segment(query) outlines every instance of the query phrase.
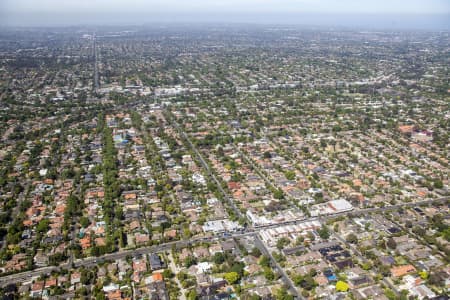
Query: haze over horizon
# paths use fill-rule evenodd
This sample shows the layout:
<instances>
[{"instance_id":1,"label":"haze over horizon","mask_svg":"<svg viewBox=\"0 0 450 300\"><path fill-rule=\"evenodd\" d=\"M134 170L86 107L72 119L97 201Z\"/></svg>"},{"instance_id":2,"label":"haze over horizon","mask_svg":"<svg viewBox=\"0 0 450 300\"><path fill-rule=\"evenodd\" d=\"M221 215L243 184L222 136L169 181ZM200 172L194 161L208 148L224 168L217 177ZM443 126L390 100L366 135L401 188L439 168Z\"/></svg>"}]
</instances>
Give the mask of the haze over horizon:
<instances>
[{"instance_id":1,"label":"haze over horizon","mask_svg":"<svg viewBox=\"0 0 450 300\"><path fill-rule=\"evenodd\" d=\"M450 1L444 0L388 0L368 1L346 0L339 1L327 0L299 0L295 1L283 0L246 0L242 1L234 0L218 0L214 1L200 0L187 1L173 0L108 0L69 0L64 2L56 0L5 0L0 2L0 26L50 26L95 25L138 25L161 22L168 23L208 23L212 22L221 23L250 23L293 24L319 26L332 26L407 29L431 29L446 30L450 29Z\"/></svg>"}]
</instances>

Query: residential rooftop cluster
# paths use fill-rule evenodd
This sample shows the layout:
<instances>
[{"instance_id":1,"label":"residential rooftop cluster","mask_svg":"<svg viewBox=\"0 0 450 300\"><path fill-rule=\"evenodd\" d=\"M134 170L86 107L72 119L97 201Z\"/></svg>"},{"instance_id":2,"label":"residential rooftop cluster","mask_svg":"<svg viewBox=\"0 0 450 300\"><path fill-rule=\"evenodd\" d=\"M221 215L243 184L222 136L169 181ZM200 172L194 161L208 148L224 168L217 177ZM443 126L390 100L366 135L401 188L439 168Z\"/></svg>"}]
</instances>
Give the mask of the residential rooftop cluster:
<instances>
[{"instance_id":1,"label":"residential rooftop cluster","mask_svg":"<svg viewBox=\"0 0 450 300\"><path fill-rule=\"evenodd\" d=\"M174 27L11 29L0 31L0 258L0 294L2 299L347 299L448 299L450 284L449 142L450 122L450 89L448 74L450 40L448 32L392 32L308 30L290 26L237 26L204 28Z\"/></svg>"}]
</instances>

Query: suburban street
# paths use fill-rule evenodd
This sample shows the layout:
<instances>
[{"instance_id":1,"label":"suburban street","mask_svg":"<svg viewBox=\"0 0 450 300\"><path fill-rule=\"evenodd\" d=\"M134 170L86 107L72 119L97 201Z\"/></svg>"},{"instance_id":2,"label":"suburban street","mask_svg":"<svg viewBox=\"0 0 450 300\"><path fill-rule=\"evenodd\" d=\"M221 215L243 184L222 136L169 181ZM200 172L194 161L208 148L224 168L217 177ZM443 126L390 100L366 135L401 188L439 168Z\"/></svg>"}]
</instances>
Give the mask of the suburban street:
<instances>
[{"instance_id":1,"label":"suburban street","mask_svg":"<svg viewBox=\"0 0 450 300\"><path fill-rule=\"evenodd\" d=\"M272 254L262 241L259 236L255 236L255 246L259 248L262 252L262 253L270 258L271 262L275 267L281 276L284 282L294 296L295 297L299 299L304 299L298 291L298 290L295 286L295 285L291 279L280 265L275 259Z\"/></svg>"},{"instance_id":2,"label":"suburban street","mask_svg":"<svg viewBox=\"0 0 450 300\"><path fill-rule=\"evenodd\" d=\"M241 212L234 202L232 200L223 189L222 185L220 183L214 174L210 169L208 165L201 154L192 142L189 137L182 129L176 121L170 116L170 121L179 132L182 136L187 142L196 155L197 157L208 174L213 180L222 194L224 198L231 207L235 213L239 218L243 217Z\"/></svg>"}]
</instances>

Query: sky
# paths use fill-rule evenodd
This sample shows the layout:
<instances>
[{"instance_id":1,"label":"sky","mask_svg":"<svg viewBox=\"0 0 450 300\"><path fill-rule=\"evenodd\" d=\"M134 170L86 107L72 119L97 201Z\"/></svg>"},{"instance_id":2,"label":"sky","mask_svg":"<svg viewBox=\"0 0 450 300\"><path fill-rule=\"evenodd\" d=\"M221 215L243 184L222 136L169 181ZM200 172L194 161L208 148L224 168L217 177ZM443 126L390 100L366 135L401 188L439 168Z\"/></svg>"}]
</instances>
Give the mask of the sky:
<instances>
[{"instance_id":1,"label":"sky","mask_svg":"<svg viewBox=\"0 0 450 300\"><path fill-rule=\"evenodd\" d=\"M159 22L222 22L263 23L290 23L307 25L344 26L352 26L356 25L382 27L400 26L415 28L433 28L450 29L450 0L0 0L0 26L41 26L64 25L115 25L122 24L136 25Z\"/></svg>"}]
</instances>

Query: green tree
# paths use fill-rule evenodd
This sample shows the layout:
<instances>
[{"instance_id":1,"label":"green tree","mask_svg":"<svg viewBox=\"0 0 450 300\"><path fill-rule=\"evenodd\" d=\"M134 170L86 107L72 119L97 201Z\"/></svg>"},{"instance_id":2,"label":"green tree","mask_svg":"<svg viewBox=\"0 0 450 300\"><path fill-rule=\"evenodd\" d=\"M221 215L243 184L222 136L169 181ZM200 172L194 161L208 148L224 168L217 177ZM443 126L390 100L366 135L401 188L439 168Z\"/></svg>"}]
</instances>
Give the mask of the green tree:
<instances>
[{"instance_id":1,"label":"green tree","mask_svg":"<svg viewBox=\"0 0 450 300\"><path fill-rule=\"evenodd\" d=\"M336 291L340 292L344 292L348 291L349 287L349 286L346 282L342 281L338 281L336 284Z\"/></svg>"},{"instance_id":2,"label":"green tree","mask_svg":"<svg viewBox=\"0 0 450 300\"><path fill-rule=\"evenodd\" d=\"M262 253L261 252L259 248L255 247L253 247L252 252L251 250L250 254L256 257L260 257Z\"/></svg>"},{"instance_id":3,"label":"green tree","mask_svg":"<svg viewBox=\"0 0 450 300\"><path fill-rule=\"evenodd\" d=\"M275 199L282 199L284 196L284 194L282 190L280 189L276 189L273 194Z\"/></svg>"},{"instance_id":4,"label":"green tree","mask_svg":"<svg viewBox=\"0 0 450 300\"><path fill-rule=\"evenodd\" d=\"M434 180L434 188L441 189L443 188L443 184L442 180L438 179Z\"/></svg>"},{"instance_id":5,"label":"green tree","mask_svg":"<svg viewBox=\"0 0 450 300\"><path fill-rule=\"evenodd\" d=\"M197 293L195 289L193 289L189 291L186 296L188 300L194 300L198 299L198 297Z\"/></svg>"},{"instance_id":6,"label":"green tree","mask_svg":"<svg viewBox=\"0 0 450 300\"><path fill-rule=\"evenodd\" d=\"M85 228L89 226L90 222L88 218L84 216L80 218L80 223L83 228Z\"/></svg>"},{"instance_id":7,"label":"green tree","mask_svg":"<svg viewBox=\"0 0 450 300\"><path fill-rule=\"evenodd\" d=\"M47 219L42 219L38 224L36 228L37 231L41 233L47 232L49 229L49 225L50 221Z\"/></svg>"},{"instance_id":8,"label":"green tree","mask_svg":"<svg viewBox=\"0 0 450 300\"><path fill-rule=\"evenodd\" d=\"M424 280L428 279L429 275L425 270L419 272L420 277Z\"/></svg>"},{"instance_id":9,"label":"green tree","mask_svg":"<svg viewBox=\"0 0 450 300\"><path fill-rule=\"evenodd\" d=\"M267 280L272 281L275 279L275 275L272 269L273 268L268 267L264 267L264 275Z\"/></svg>"},{"instance_id":10,"label":"green tree","mask_svg":"<svg viewBox=\"0 0 450 300\"><path fill-rule=\"evenodd\" d=\"M315 235L310 231L308 231L307 236L310 241L314 241L315 239Z\"/></svg>"},{"instance_id":11,"label":"green tree","mask_svg":"<svg viewBox=\"0 0 450 300\"><path fill-rule=\"evenodd\" d=\"M224 278L229 284L233 284L237 282L240 278L238 273L236 272L227 272L229 273L225 273Z\"/></svg>"},{"instance_id":12,"label":"green tree","mask_svg":"<svg viewBox=\"0 0 450 300\"><path fill-rule=\"evenodd\" d=\"M276 247L280 250L281 250L287 245L291 242L290 241L288 238L284 237L280 238L279 238L276 244Z\"/></svg>"},{"instance_id":13,"label":"green tree","mask_svg":"<svg viewBox=\"0 0 450 300\"><path fill-rule=\"evenodd\" d=\"M416 235L423 236L425 235L426 231L423 227L418 226L414 226L412 230L412 232L416 234Z\"/></svg>"},{"instance_id":14,"label":"green tree","mask_svg":"<svg viewBox=\"0 0 450 300\"><path fill-rule=\"evenodd\" d=\"M275 294L275 299L278 300L292 300L295 298L292 295L288 294L287 289L285 288L281 288L277 290Z\"/></svg>"},{"instance_id":15,"label":"green tree","mask_svg":"<svg viewBox=\"0 0 450 300\"><path fill-rule=\"evenodd\" d=\"M239 276L243 276L244 272L245 264L242 262L234 262L230 269L230 272L235 272L239 274Z\"/></svg>"},{"instance_id":16,"label":"green tree","mask_svg":"<svg viewBox=\"0 0 450 300\"><path fill-rule=\"evenodd\" d=\"M283 174L285 174L286 179L290 180L294 180L296 176L294 171L287 171Z\"/></svg>"},{"instance_id":17,"label":"green tree","mask_svg":"<svg viewBox=\"0 0 450 300\"><path fill-rule=\"evenodd\" d=\"M312 290L316 285L314 278L310 275L312 274L308 274L304 276L298 275L294 277L294 282L295 284L300 286L304 289L308 290Z\"/></svg>"},{"instance_id":18,"label":"green tree","mask_svg":"<svg viewBox=\"0 0 450 300\"><path fill-rule=\"evenodd\" d=\"M264 255L259 259L259 262L260 266L265 267L269 267L270 265L270 260L268 256Z\"/></svg>"},{"instance_id":19,"label":"green tree","mask_svg":"<svg viewBox=\"0 0 450 300\"><path fill-rule=\"evenodd\" d=\"M397 245L395 241L391 236L387 241L386 243L387 244L385 245L391 249L396 249Z\"/></svg>"},{"instance_id":20,"label":"green tree","mask_svg":"<svg viewBox=\"0 0 450 300\"><path fill-rule=\"evenodd\" d=\"M218 265L222 264L225 260L225 255L223 253L219 252L218 252L214 254L213 259L214 263Z\"/></svg>"},{"instance_id":21,"label":"green tree","mask_svg":"<svg viewBox=\"0 0 450 300\"><path fill-rule=\"evenodd\" d=\"M184 265L187 269L188 268L193 265L197 263L196 258L192 256L188 256L184 261Z\"/></svg>"},{"instance_id":22,"label":"green tree","mask_svg":"<svg viewBox=\"0 0 450 300\"><path fill-rule=\"evenodd\" d=\"M348 243L355 244L358 242L357 236L353 233L349 233L351 234L347 235L346 240Z\"/></svg>"},{"instance_id":23,"label":"green tree","mask_svg":"<svg viewBox=\"0 0 450 300\"><path fill-rule=\"evenodd\" d=\"M162 274L163 274L163 277L166 278L173 278L174 276L173 272L169 269L165 269Z\"/></svg>"},{"instance_id":24,"label":"green tree","mask_svg":"<svg viewBox=\"0 0 450 300\"><path fill-rule=\"evenodd\" d=\"M328 227L326 225L322 225L322 226L318 231L319 236L323 239L328 239L330 237L330 233Z\"/></svg>"}]
</instances>

